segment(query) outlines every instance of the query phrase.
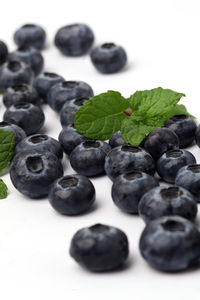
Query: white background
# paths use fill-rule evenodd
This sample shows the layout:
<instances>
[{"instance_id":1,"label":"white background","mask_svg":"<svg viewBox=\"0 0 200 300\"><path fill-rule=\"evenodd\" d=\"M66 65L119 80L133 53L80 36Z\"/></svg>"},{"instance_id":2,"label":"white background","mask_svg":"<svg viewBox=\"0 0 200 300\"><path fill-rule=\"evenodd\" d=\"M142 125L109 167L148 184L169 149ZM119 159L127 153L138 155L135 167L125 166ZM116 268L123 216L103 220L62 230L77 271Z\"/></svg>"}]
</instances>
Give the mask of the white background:
<instances>
[{"instance_id":1,"label":"white background","mask_svg":"<svg viewBox=\"0 0 200 300\"><path fill-rule=\"evenodd\" d=\"M151 269L141 257L138 250L138 241L145 223L137 217L125 214L119 211L112 202L110 194L111 184L108 178L104 177L93 180L97 194L95 209L91 212L85 215L77 217L65 217L58 214L51 208L47 200L30 200L23 196L14 189L7 174L2 176L9 188L9 195L7 199L0 201L0 298L4 300L69 299L121 299L121 298L142 300L143 299L200 299L200 270L191 271L178 274L164 274ZM91 84L96 94L111 89L120 91L126 97L137 90L148 89L160 86L182 92L187 95L183 102L191 113L200 118L200 4L198 0L175 0L171 1L141 0L122 1L112 0L91 1L87 0L43 1L1 0L0 37L8 43L10 50L16 49L12 40L13 32L24 23L39 23L47 30L48 38L48 48L43 52L45 59L45 70L59 73L69 80L83 80ZM91 225L98 222L113 225L119 227L127 233L130 243L130 252L129 267L122 271L103 274L96 274L90 273L78 266L70 257L68 253L71 237L79 228ZM88 55L80 58L68 58L61 55L53 45L53 38L57 29L61 26L74 22L81 22L88 23L94 31L96 37L95 44L106 42L115 42L124 46L128 53L129 63L123 72L113 75L101 75L93 68ZM58 117L51 109L46 107L46 123L43 131L57 138L61 128ZM64 161L66 175L72 171L65 156ZM195 146L192 150L200 163L200 150ZM4 109L0 102L0 114L3 115Z\"/></svg>"}]
</instances>

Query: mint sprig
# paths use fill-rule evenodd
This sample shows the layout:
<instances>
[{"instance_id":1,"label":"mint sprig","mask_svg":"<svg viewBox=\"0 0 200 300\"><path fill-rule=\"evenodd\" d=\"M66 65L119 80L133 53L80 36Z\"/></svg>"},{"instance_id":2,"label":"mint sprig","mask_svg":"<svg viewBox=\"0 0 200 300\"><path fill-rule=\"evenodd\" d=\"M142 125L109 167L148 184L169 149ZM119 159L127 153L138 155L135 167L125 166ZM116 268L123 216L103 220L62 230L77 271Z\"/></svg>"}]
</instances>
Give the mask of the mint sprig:
<instances>
[{"instance_id":1,"label":"mint sprig","mask_svg":"<svg viewBox=\"0 0 200 300\"><path fill-rule=\"evenodd\" d=\"M14 137L13 133L8 131L0 130L0 170L1 172L4 168L8 166L14 154L14 147L15 143L14 141ZM4 182L0 178L0 199L6 198L7 194L7 187Z\"/></svg>"},{"instance_id":2,"label":"mint sprig","mask_svg":"<svg viewBox=\"0 0 200 300\"><path fill-rule=\"evenodd\" d=\"M111 91L95 96L89 100L84 102L83 106L77 111L74 125L78 132L89 138L104 140L108 139L116 131L120 130L122 135L126 142L136 146L140 145L144 138L153 130L164 125L164 122L171 117L178 114L186 114L191 116L187 111L184 105L177 104L185 94L176 92L172 90L159 87L151 90L138 91L131 95L129 99L125 99L119 92Z\"/></svg>"}]
</instances>

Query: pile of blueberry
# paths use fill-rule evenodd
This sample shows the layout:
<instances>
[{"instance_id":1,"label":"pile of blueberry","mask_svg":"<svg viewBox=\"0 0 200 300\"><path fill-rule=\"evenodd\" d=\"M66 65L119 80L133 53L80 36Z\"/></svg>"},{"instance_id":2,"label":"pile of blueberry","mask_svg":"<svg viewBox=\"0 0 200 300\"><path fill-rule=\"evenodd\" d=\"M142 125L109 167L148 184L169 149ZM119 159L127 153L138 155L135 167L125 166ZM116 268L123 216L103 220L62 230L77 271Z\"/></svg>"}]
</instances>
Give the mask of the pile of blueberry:
<instances>
[{"instance_id":1,"label":"pile of blueberry","mask_svg":"<svg viewBox=\"0 0 200 300\"><path fill-rule=\"evenodd\" d=\"M126 143L119 131L113 134L108 142L88 139L76 131L73 125L76 112L85 101L94 96L93 91L89 84L82 81L65 81L62 76L52 73L42 73L44 60L39 51L44 47L46 33L40 26L27 24L17 30L14 36L14 40L19 47L16 51L9 53L6 45L0 41L0 88L4 91L3 102L7 109L4 114L3 120L0 124L0 129L13 132L15 139L15 154L10 167L10 179L18 191L31 198L36 199L48 196L49 202L56 211L64 215L76 215L83 214L91 208L95 200L95 188L89 178L106 174L113 182L111 194L114 204L125 213L132 214L139 214L146 224L139 243L140 251L145 260L156 269L169 272L181 271L193 266L197 266L200 255L200 233L194 223L197 213L197 204L200 200L200 168L191 152L183 149L196 142L200 148L200 129L192 119L185 115L176 115L165 122L165 126L152 131L139 148ZM75 234L71 242L70 251L71 256L80 264L90 270L97 272L113 270L121 267L125 262L129 254L128 240L125 233L115 227L99 224L90 227L81 229ZM94 40L94 34L88 26L80 24L74 24L60 29L57 33L55 39L55 44L64 55L77 56L85 54L91 47ZM122 48L111 43L92 49L91 58L97 69L104 73L112 73L118 71L126 64L126 54ZM46 103L60 115L60 120L63 128L59 135L58 140L44 134L39 133L45 121L45 116L41 107ZM63 152L69 157L70 164L77 174L63 176L63 168L62 164ZM163 185L162 180L171 185Z\"/></svg>"}]
</instances>

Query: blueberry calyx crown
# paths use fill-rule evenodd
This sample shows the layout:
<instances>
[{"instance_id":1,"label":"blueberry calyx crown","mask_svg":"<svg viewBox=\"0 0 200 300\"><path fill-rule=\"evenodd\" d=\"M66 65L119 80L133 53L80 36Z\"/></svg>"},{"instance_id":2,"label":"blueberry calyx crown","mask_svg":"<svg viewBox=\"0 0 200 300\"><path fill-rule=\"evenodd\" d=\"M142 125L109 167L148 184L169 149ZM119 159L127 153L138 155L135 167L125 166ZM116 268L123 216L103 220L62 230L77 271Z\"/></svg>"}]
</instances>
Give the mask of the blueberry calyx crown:
<instances>
[{"instance_id":1,"label":"blueberry calyx crown","mask_svg":"<svg viewBox=\"0 0 200 300\"><path fill-rule=\"evenodd\" d=\"M14 104L14 107L17 109L27 109L32 105L29 103L22 102Z\"/></svg>"},{"instance_id":2,"label":"blueberry calyx crown","mask_svg":"<svg viewBox=\"0 0 200 300\"><path fill-rule=\"evenodd\" d=\"M10 61L9 61L7 66L10 71L13 72L17 72L21 69L21 65L20 61L14 60Z\"/></svg>"},{"instance_id":3,"label":"blueberry calyx crown","mask_svg":"<svg viewBox=\"0 0 200 300\"><path fill-rule=\"evenodd\" d=\"M123 145L121 148L122 151L127 152L137 153L142 151L142 149L138 147L129 145Z\"/></svg>"},{"instance_id":4,"label":"blueberry calyx crown","mask_svg":"<svg viewBox=\"0 0 200 300\"><path fill-rule=\"evenodd\" d=\"M63 87L68 88L74 88L80 84L76 81L64 81L62 84Z\"/></svg>"},{"instance_id":5,"label":"blueberry calyx crown","mask_svg":"<svg viewBox=\"0 0 200 300\"><path fill-rule=\"evenodd\" d=\"M36 25L32 24L26 24L21 27L23 28L32 28L36 27Z\"/></svg>"},{"instance_id":6,"label":"blueberry calyx crown","mask_svg":"<svg viewBox=\"0 0 200 300\"><path fill-rule=\"evenodd\" d=\"M200 173L200 164L195 164L193 165L189 165L187 168L188 170L194 173Z\"/></svg>"},{"instance_id":7,"label":"blueberry calyx crown","mask_svg":"<svg viewBox=\"0 0 200 300\"><path fill-rule=\"evenodd\" d=\"M126 179L131 181L132 180L139 178L141 178L143 176L141 172L132 172L130 173L124 174L124 178L126 178Z\"/></svg>"},{"instance_id":8,"label":"blueberry calyx crown","mask_svg":"<svg viewBox=\"0 0 200 300\"><path fill-rule=\"evenodd\" d=\"M89 99L87 98L77 98L74 102L74 104L78 106L82 106L82 105L86 99L87 100Z\"/></svg>"},{"instance_id":9,"label":"blueberry calyx crown","mask_svg":"<svg viewBox=\"0 0 200 300\"><path fill-rule=\"evenodd\" d=\"M29 141L34 144L37 144L43 142L43 141L48 140L48 136L46 135L42 135L38 134L40 135L36 135L29 138Z\"/></svg>"},{"instance_id":10,"label":"blueberry calyx crown","mask_svg":"<svg viewBox=\"0 0 200 300\"><path fill-rule=\"evenodd\" d=\"M44 72L44 76L46 77L53 78L59 77L56 73Z\"/></svg>"},{"instance_id":11,"label":"blueberry calyx crown","mask_svg":"<svg viewBox=\"0 0 200 300\"><path fill-rule=\"evenodd\" d=\"M29 90L27 85L23 84L18 84L20 85L16 85L11 88L16 92L25 92Z\"/></svg>"},{"instance_id":12,"label":"blueberry calyx crown","mask_svg":"<svg viewBox=\"0 0 200 300\"><path fill-rule=\"evenodd\" d=\"M29 171L33 173L38 173L42 172L42 171L44 168L43 161L41 157L39 156L35 156L31 157L31 156L26 159L26 165Z\"/></svg>"},{"instance_id":13,"label":"blueberry calyx crown","mask_svg":"<svg viewBox=\"0 0 200 300\"><path fill-rule=\"evenodd\" d=\"M178 158L178 157L182 156L183 152L182 150L170 150L166 153L166 157Z\"/></svg>"},{"instance_id":14,"label":"blueberry calyx crown","mask_svg":"<svg viewBox=\"0 0 200 300\"><path fill-rule=\"evenodd\" d=\"M94 225L90 227L89 226L90 231L94 232L95 233L103 233L109 229L109 227L105 225L99 224L99 223Z\"/></svg>"},{"instance_id":15,"label":"blueberry calyx crown","mask_svg":"<svg viewBox=\"0 0 200 300\"><path fill-rule=\"evenodd\" d=\"M84 148L96 148L100 147L100 143L98 141L92 140L87 140L83 142L83 143Z\"/></svg>"},{"instance_id":16,"label":"blueberry calyx crown","mask_svg":"<svg viewBox=\"0 0 200 300\"><path fill-rule=\"evenodd\" d=\"M165 231L174 232L181 232L185 231L185 226L181 223L177 221L171 220L167 220L166 222L162 224L162 228L163 227Z\"/></svg>"},{"instance_id":17,"label":"blueberry calyx crown","mask_svg":"<svg viewBox=\"0 0 200 300\"><path fill-rule=\"evenodd\" d=\"M175 116L171 117L171 120L176 121L174 122L178 121L176 122L187 119L189 117L187 115L183 114L179 115L173 115Z\"/></svg>"},{"instance_id":18,"label":"blueberry calyx crown","mask_svg":"<svg viewBox=\"0 0 200 300\"><path fill-rule=\"evenodd\" d=\"M101 45L101 48L106 49L110 49L115 47L116 45L113 43L105 43Z\"/></svg>"},{"instance_id":19,"label":"blueberry calyx crown","mask_svg":"<svg viewBox=\"0 0 200 300\"><path fill-rule=\"evenodd\" d=\"M9 126L12 124L5 121L1 121L3 122L0 122L0 127L4 127Z\"/></svg>"},{"instance_id":20,"label":"blueberry calyx crown","mask_svg":"<svg viewBox=\"0 0 200 300\"><path fill-rule=\"evenodd\" d=\"M173 187L163 188L160 192L160 193L165 200L171 200L175 198L176 198L182 194L182 191L180 191L179 187L175 187L175 186Z\"/></svg>"},{"instance_id":21,"label":"blueberry calyx crown","mask_svg":"<svg viewBox=\"0 0 200 300\"><path fill-rule=\"evenodd\" d=\"M69 176L65 176L65 177L60 180L59 179L59 184L62 188L66 188L70 187L77 186L78 182L78 179L75 177Z\"/></svg>"}]
</instances>

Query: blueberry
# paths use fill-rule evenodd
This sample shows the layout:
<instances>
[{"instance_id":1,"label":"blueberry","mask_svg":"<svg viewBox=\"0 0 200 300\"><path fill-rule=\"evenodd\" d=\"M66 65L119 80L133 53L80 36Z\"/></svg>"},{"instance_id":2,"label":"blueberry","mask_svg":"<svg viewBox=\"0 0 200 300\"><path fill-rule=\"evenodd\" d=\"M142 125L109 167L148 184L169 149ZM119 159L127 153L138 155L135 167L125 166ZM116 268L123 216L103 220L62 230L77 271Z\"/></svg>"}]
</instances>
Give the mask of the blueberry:
<instances>
[{"instance_id":1,"label":"blueberry","mask_svg":"<svg viewBox=\"0 0 200 300\"><path fill-rule=\"evenodd\" d=\"M76 115L77 110L81 107L84 102L85 101L89 99L87 98L75 98L75 99L67 101L63 106L60 112L60 120L62 127L64 127L74 123L74 119Z\"/></svg>"},{"instance_id":2,"label":"blueberry","mask_svg":"<svg viewBox=\"0 0 200 300\"><path fill-rule=\"evenodd\" d=\"M175 132L179 139L179 144L180 148L184 148L190 146L194 140L195 136L196 129L197 127L195 121L186 115L184 114L180 115L176 115L172 117L165 122L164 126L170 129Z\"/></svg>"},{"instance_id":3,"label":"blueberry","mask_svg":"<svg viewBox=\"0 0 200 300\"><path fill-rule=\"evenodd\" d=\"M15 59L20 60L24 62L29 65L30 65L31 69L32 69L35 76L41 73L43 69L44 64L44 60L43 57L37 49L29 47L23 47L25 46L21 47L9 54L9 59Z\"/></svg>"},{"instance_id":4,"label":"blueberry","mask_svg":"<svg viewBox=\"0 0 200 300\"><path fill-rule=\"evenodd\" d=\"M78 173L82 175L89 176L95 176L100 175L104 173L104 166L105 158L108 152L110 151L111 147L105 142L98 140L86 140L78 145L71 153L70 158L70 162L73 169Z\"/></svg>"},{"instance_id":5,"label":"blueberry","mask_svg":"<svg viewBox=\"0 0 200 300\"><path fill-rule=\"evenodd\" d=\"M195 136L196 143L199 148L200 146L200 124L197 128Z\"/></svg>"},{"instance_id":6,"label":"blueberry","mask_svg":"<svg viewBox=\"0 0 200 300\"><path fill-rule=\"evenodd\" d=\"M46 102L48 93L51 88L52 87L57 84L64 81L64 78L58 74L46 72L44 73L39 75L34 79L33 84L34 88L35 88L42 99Z\"/></svg>"},{"instance_id":7,"label":"blueberry","mask_svg":"<svg viewBox=\"0 0 200 300\"><path fill-rule=\"evenodd\" d=\"M29 103L20 102L9 107L5 112L3 117L4 121L9 122L13 124L15 124L22 128L26 133L28 135L34 134L38 132L44 124L45 118L44 114L40 107Z\"/></svg>"},{"instance_id":8,"label":"blueberry","mask_svg":"<svg viewBox=\"0 0 200 300\"><path fill-rule=\"evenodd\" d=\"M92 88L86 82L80 81L65 81L60 83L53 86L49 92L47 99L47 103L49 104L51 108L58 112L62 109L63 105L70 100L80 98L89 98L93 97L94 94Z\"/></svg>"},{"instance_id":9,"label":"blueberry","mask_svg":"<svg viewBox=\"0 0 200 300\"><path fill-rule=\"evenodd\" d=\"M126 144L112 149L108 154L105 160L105 170L108 176L111 180L113 180L118 176L121 174L128 173L134 171L139 171L147 173L151 175L153 175L155 171L155 164L153 159L150 154L141 148Z\"/></svg>"},{"instance_id":10,"label":"blueberry","mask_svg":"<svg viewBox=\"0 0 200 300\"><path fill-rule=\"evenodd\" d=\"M12 132L14 134L15 144L16 145L23 140L26 136L26 134L23 129L18 126L14 124L9 123L4 121L0 122L0 129L3 130Z\"/></svg>"},{"instance_id":11,"label":"blueberry","mask_svg":"<svg viewBox=\"0 0 200 300\"><path fill-rule=\"evenodd\" d=\"M92 62L99 72L107 74L115 73L121 70L125 65L127 61L127 56L125 51L122 47L117 45L113 43L106 43L94 48L91 52L91 58Z\"/></svg>"},{"instance_id":12,"label":"blueberry","mask_svg":"<svg viewBox=\"0 0 200 300\"><path fill-rule=\"evenodd\" d=\"M31 83L33 76L32 70L31 70L30 66L29 66L23 62L18 60L9 60L2 65L0 69L0 89L5 90L9 87L25 83L27 84Z\"/></svg>"},{"instance_id":13,"label":"blueberry","mask_svg":"<svg viewBox=\"0 0 200 300\"><path fill-rule=\"evenodd\" d=\"M83 24L73 24L71 25L65 26L59 29L56 34L55 37L55 44L56 46L62 53L63 54L67 56L80 56L86 54L91 47L93 43L94 39L94 35L92 31L87 25Z\"/></svg>"},{"instance_id":14,"label":"blueberry","mask_svg":"<svg viewBox=\"0 0 200 300\"><path fill-rule=\"evenodd\" d=\"M57 156L50 152L46 151L39 151L33 150L29 150L23 151L15 155L13 160L11 164L10 173L11 180L16 189L23 194L31 198L41 198L47 196L50 188L53 182L58 178L62 177L63 173L63 169L60 161Z\"/></svg>"},{"instance_id":15,"label":"blueberry","mask_svg":"<svg viewBox=\"0 0 200 300\"><path fill-rule=\"evenodd\" d=\"M62 214L67 215L78 215L83 213L90 209L95 199L95 189L91 181L87 177L80 175L68 175L70 176L65 176L56 180L52 185L48 196L50 203L55 210Z\"/></svg>"},{"instance_id":16,"label":"blueberry","mask_svg":"<svg viewBox=\"0 0 200 300\"><path fill-rule=\"evenodd\" d=\"M141 199L138 207L139 213L146 223L150 221L158 218L163 216L172 215L178 215L183 217L192 221L194 220L197 214L197 205L195 197L191 193L185 189L181 187L173 186L167 187L169 188L163 187L156 187L145 193Z\"/></svg>"},{"instance_id":17,"label":"blueberry","mask_svg":"<svg viewBox=\"0 0 200 300\"><path fill-rule=\"evenodd\" d=\"M62 130L59 135L59 141L62 147L64 152L68 155L70 155L74 148L82 142L87 140L89 139L85 137L79 133L77 131L73 126L74 125L70 125L66 127L65 126Z\"/></svg>"},{"instance_id":18,"label":"blueberry","mask_svg":"<svg viewBox=\"0 0 200 300\"><path fill-rule=\"evenodd\" d=\"M158 159L157 164L157 171L161 178L165 181L170 183L174 183L176 175L179 169L184 166L187 165L196 163L196 160L192 153L188 152L190 151L183 150L177 149L179 150L170 150L165 153Z\"/></svg>"},{"instance_id":19,"label":"blueberry","mask_svg":"<svg viewBox=\"0 0 200 300\"><path fill-rule=\"evenodd\" d=\"M146 261L153 267L159 270L167 272L175 272L182 271L188 268L193 264L196 263L200 256L200 234L198 230L192 222L179 216L164 216L148 223L141 236L139 245L141 254Z\"/></svg>"},{"instance_id":20,"label":"blueberry","mask_svg":"<svg viewBox=\"0 0 200 300\"><path fill-rule=\"evenodd\" d=\"M12 87L10 87L4 92L3 97L3 102L4 104L7 108L11 106L12 105L17 104L20 102L26 102L31 103L35 105L40 105L40 100L37 92L31 85L23 84L19 84L21 85L16 85Z\"/></svg>"},{"instance_id":21,"label":"blueberry","mask_svg":"<svg viewBox=\"0 0 200 300\"><path fill-rule=\"evenodd\" d=\"M147 137L144 143L144 147L152 156L155 160L159 159L162 154L169 150L176 149L180 148L179 147L179 140L176 134L171 130L167 128L160 128L153 130Z\"/></svg>"},{"instance_id":22,"label":"blueberry","mask_svg":"<svg viewBox=\"0 0 200 300\"><path fill-rule=\"evenodd\" d=\"M20 47L33 47L37 49L41 49L44 47L46 36L46 34L44 30L41 26L34 24L25 24L15 32L14 36L14 40L16 44Z\"/></svg>"},{"instance_id":23,"label":"blueberry","mask_svg":"<svg viewBox=\"0 0 200 300\"><path fill-rule=\"evenodd\" d=\"M121 131L119 131L115 132L111 137L110 136L109 143L112 148L126 144L126 143L120 132Z\"/></svg>"},{"instance_id":24,"label":"blueberry","mask_svg":"<svg viewBox=\"0 0 200 300\"><path fill-rule=\"evenodd\" d=\"M7 59L8 54L8 50L7 46L4 42L0 40L0 65L2 65Z\"/></svg>"},{"instance_id":25,"label":"blueberry","mask_svg":"<svg viewBox=\"0 0 200 300\"><path fill-rule=\"evenodd\" d=\"M35 134L24 139L18 144L15 150L15 153L17 153L21 152L25 150L30 150L48 151L54 154L60 159L62 159L63 155L62 147L61 146L59 142L55 139L47 135L41 134Z\"/></svg>"},{"instance_id":26,"label":"blueberry","mask_svg":"<svg viewBox=\"0 0 200 300\"><path fill-rule=\"evenodd\" d=\"M125 212L128 213L138 214L138 205L142 196L148 191L155 187L159 185L158 180L153 177L145 173L136 171L134 172L128 173L120 175L115 179L112 188L112 198L117 207L118 207Z\"/></svg>"},{"instance_id":27,"label":"blueberry","mask_svg":"<svg viewBox=\"0 0 200 300\"><path fill-rule=\"evenodd\" d=\"M200 202L200 164L190 164L192 165L185 166L180 169L177 174L175 180L175 185L183 187L190 191L193 195L195 195L197 201Z\"/></svg>"},{"instance_id":28,"label":"blueberry","mask_svg":"<svg viewBox=\"0 0 200 300\"><path fill-rule=\"evenodd\" d=\"M129 250L127 237L125 233L117 228L111 226L100 224L94 224L96 225L79 230L73 237L71 242L70 251L71 256L82 266L93 272L102 272L114 270L119 269L125 262L128 256Z\"/></svg>"}]
</instances>

